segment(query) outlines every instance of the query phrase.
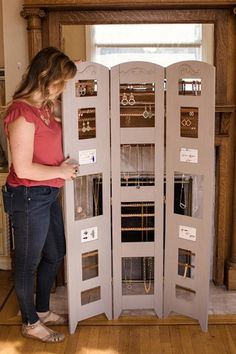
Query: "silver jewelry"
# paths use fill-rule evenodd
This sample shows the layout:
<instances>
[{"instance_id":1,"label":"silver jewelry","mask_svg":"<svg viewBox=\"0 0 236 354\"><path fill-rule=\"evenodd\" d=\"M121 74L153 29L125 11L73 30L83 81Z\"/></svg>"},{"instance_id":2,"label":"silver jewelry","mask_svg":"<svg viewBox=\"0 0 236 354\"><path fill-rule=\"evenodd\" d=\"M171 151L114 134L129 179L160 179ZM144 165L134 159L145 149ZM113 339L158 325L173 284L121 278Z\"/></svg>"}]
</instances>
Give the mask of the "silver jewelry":
<instances>
[{"instance_id":1,"label":"silver jewelry","mask_svg":"<svg viewBox=\"0 0 236 354\"><path fill-rule=\"evenodd\" d=\"M127 105L128 103L128 98L125 92L124 92L122 97L121 104L123 105Z\"/></svg>"},{"instance_id":2,"label":"silver jewelry","mask_svg":"<svg viewBox=\"0 0 236 354\"><path fill-rule=\"evenodd\" d=\"M126 258L127 257L123 258L124 269L124 273L126 288L129 290L133 289L132 288L132 270L133 266L132 257ZM127 268L126 266L128 262L127 261L129 260L130 265L129 269L130 267L130 272L129 279L127 279Z\"/></svg>"}]
</instances>

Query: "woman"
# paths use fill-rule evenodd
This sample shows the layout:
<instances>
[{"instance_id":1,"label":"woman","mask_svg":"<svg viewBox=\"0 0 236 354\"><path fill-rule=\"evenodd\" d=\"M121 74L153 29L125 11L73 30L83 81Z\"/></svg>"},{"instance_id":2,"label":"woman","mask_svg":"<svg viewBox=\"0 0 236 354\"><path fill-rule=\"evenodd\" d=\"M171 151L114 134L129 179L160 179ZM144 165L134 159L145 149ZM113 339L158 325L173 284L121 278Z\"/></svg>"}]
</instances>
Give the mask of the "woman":
<instances>
[{"instance_id":1,"label":"woman","mask_svg":"<svg viewBox=\"0 0 236 354\"><path fill-rule=\"evenodd\" d=\"M67 80L73 78L76 72L76 66L65 54L53 47L49 47L42 50L34 57L27 70L7 109L4 121L5 132L9 140L12 163L6 184L3 189L4 204L6 212L10 215L14 232L15 254L15 289L22 317L22 335L45 342L61 342L65 336L48 328L45 324L50 323L63 324L63 317L50 311L49 306L50 293L58 268L62 261L65 253L65 244L63 220L58 197L60 189L64 184L64 180L71 180L75 178L78 172L78 165L68 158L64 159L62 149L62 133L61 125L55 118L54 108L58 97L65 87ZM36 285L36 297L34 302L34 293Z\"/></svg>"}]
</instances>

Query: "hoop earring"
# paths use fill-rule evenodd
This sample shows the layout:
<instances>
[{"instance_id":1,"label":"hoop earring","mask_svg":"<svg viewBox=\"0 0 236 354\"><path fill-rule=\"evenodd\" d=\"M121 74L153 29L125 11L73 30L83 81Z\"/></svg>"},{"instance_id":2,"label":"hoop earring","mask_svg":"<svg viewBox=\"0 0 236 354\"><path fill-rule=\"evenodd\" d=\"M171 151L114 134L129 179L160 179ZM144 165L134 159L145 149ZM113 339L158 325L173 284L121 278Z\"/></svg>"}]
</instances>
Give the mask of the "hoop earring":
<instances>
[{"instance_id":1,"label":"hoop earring","mask_svg":"<svg viewBox=\"0 0 236 354\"><path fill-rule=\"evenodd\" d=\"M134 105L135 103L135 99L133 93L130 93L130 96L128 101L129 105Z\"/></svg>"},{"instance_id":2,"label":"hoop earring","mask_svg":"<svg viewBox=\"0 0 236 354\"><path fill-rule=\"evenodd\" d=\"M127 93L123 93L123 94L121 102L122 105L127 105L128 103L128 98L126 94Z\"/></svg>"}]
</instances>

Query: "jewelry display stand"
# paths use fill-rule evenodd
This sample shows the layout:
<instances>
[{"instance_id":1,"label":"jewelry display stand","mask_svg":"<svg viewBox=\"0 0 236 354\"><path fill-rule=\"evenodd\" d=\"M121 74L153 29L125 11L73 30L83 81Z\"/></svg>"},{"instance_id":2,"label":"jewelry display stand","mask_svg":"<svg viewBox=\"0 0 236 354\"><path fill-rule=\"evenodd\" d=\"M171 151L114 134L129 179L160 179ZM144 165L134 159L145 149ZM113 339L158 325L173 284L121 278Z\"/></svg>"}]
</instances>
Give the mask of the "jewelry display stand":
<instances>
[{"instance_id":1,"label":"jewelry display stand","mask_svg":"<svg viewBox=\"0 0 236 354\"><path fill-rule=\"evenodd\" d=\"M162 317L163 271L163 186L164 164L164 68L154 64L142 62L129 62L111 68L111 136L112 158L112 199L113 263L114 311L114 317L118 318L122 311L126 309L153 309L158 316Z\"/></svg>"},{"instance_id":2,"label":"jewelry display stand","mask_svg":"<svg viewBox=\"0 0 236 354\"><path fill-rule=\"evenodd\" d=\"M109 81L109 69L99 64L84 62L77 64L77 76L69 82L63 97L63 112L64 152L80 163L79 176L72 182L67 182L65 188L65 222L67 242L67 266L70 333L74 332L78 321L104 312L108 319L120 317L123 310L153 310L158 317L166 316L172 311L198 319L203 330L207 329L210 251L213 222L214 178L214 67L201 62L191 61L178 63L166 68L147 62L134 62L124 63L111 68ZM166 128L164 122L166 106ZM111 281L113 285L113 298L111 288ZM112 228L110 210L112 210Z\"/></svg>"},{"instance_id":3,"label":"jewelry display stand","mask_svg":"<svg viewBox=\"0 0 236 354\"><path fill-rule=\"evenodd\" d=\"M165 280L164 293L164 315L166 316L172 311L198 319L203 330L207 331L210 269L210 261L214 206L214 139L215 71L213 66L202 62L182 62L169 66L166 70L167 87L166 98L166 216L165 239L165 268L164 276ZM175 208L175 202L173 193L176 175L182 175L185 181L190 180L189 189L191 199L190 206L186 205L185 201L181 199L181 205L185 212L183 216Z\"/></svg>"},{"instance_id":4,"label":"jewelry display stand","mask_svg":"<svg viewBox=\"0 0 236 354\"><path fill-rule=\"evenodd\" d=\"M69 331L74 334L78 321L98 314L105 313L108 319L112 319L111 270L111 236L110 193L110 141L109 118L109 69L103 66L93 63L79 63L77 67L77 73L75 78L69 82L66 90L63 95L63 118L64 150L65 156L69 156L79 163L79 176L72 182L66 182L64 199L65 211L65 224L67 244L67 279L69 314Z\"/></svg>"}]
</instances>

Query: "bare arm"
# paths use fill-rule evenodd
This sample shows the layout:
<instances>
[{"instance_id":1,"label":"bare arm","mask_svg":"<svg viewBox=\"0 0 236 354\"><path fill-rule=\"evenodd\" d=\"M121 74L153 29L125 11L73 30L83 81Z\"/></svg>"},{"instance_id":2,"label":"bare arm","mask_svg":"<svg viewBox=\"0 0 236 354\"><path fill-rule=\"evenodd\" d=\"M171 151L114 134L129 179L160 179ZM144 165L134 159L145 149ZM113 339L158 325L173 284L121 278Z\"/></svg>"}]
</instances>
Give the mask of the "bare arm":
<instances>
[{"instance_id":1,"label":"bare arm","mask_svg":"<svg viewBox=\"0 0 236 354\"><path fill-rule=\"evenodd\" d=\"M18 119L8 125L9 139L11 154L12 158L12 162L16 173L19 178L24 178L32 180L39 181L47 180L56 178L67 179L73 179L76 175L76 169L78 169L78 164L70 163L69 159L65 160L60 166L48 166L32 162L33 157L34 139L35 128L34 124L26 121L24 117L19 117Z\"/></svg>"}]
</instances>

